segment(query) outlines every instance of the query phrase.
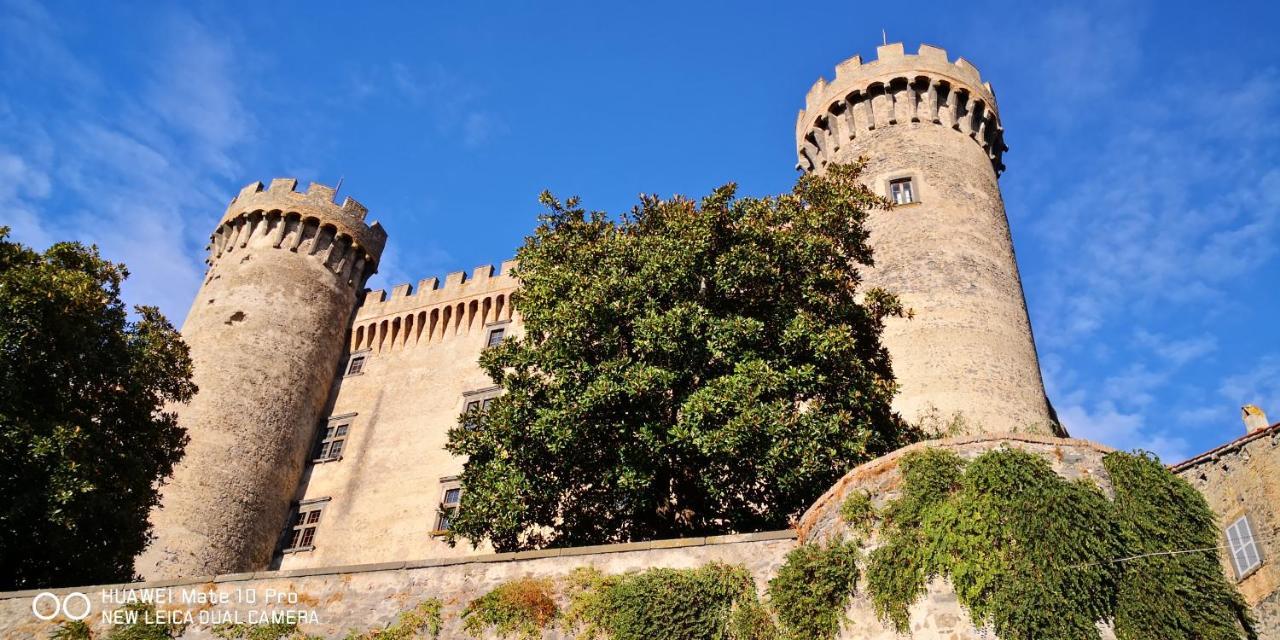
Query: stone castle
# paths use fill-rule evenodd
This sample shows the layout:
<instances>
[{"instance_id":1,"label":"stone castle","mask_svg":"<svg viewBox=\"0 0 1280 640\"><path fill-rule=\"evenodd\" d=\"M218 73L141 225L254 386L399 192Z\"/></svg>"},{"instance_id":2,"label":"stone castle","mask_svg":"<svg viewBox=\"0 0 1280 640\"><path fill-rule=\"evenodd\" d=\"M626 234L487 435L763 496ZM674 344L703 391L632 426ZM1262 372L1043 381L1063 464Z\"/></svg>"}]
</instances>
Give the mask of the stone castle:
<instances>
[{"instance_id":1,"label":"stone castle","mask_svg":"<svg viewBox=\"0 0 1280 640\"><path fill-rule=\"evenodd\" d=\"M390 293L361 291L375 269L387 236L379 224L366 222L366 208L350 198L336 205L332 188L314 184L301 193L292 179L275 179L268 186L252 183L234 198L210 240L207 274L182 330L193 356L198 397L178 412L191 437L185 460L164 490L164 506L153 515L158 539L137 567L147 577L171 577L387 561L425 554L469 554L438 539L461 492L456 480L464 462L444 451L447 431L469 407L479 407L498 391L475 364L482 348L521 331L520 315L509 300L519 283L510 275L512 263L395 287ZM800 169L821 172L828 163L870 158L864 178L875 191L899 204L894 211L876 213L869 220L877 266L867 274L868 282L899 293L915 317L892 322L883 336L902 390L895 407L910 421L928 413L961 418L966 432L1061 434L1045 395L998 181L1004 144L994 93L973 66L929 45L908 56L899 44L880 47L878 61L848 60L837 67L834 81L814 84L796 125Z\"/></svg>"},{"instance_id":2,"label":"stone castle","mask_svg":"<svg viewBox=\"0 0 1280 640\"><path fill-rule=\"evenodd\" d=\"M335 636L370 620L390 621L402 603L427 595L443 598L450 614L504 580L524 575L561 577L578 565L613 571L653 567L690 567L714 560L743 564L762 584L797 544L841 536L839 506L852 491L864 491L881 505L902 488L899 462L908 450L941 446L969 459L997 447L1016 447L1042 456L1063 476L1110 483L1100 460L1110 448L1067 437L1046 398L998 181L1006 148L994 92L971 64L925 44L915 55L892 43L878 48L877 60L849 59L837 66L834 80L814 83L796 124L798 170L820 172L829 164L868 158L864 181L898 206L869 219L876 266L865 273L867 283L897 292L915 316L891 321L883 334L901 389L894 406L908 421L944 420L951 438L916 444L852 470L806 512L794 530L504 554L443 542L451 511L464 497L457 478L465 461L444 451L448 429L500 392L476 364L481 350L522 332L511 262L383 291L365 291L388 236L356 200L334 201L335 189L315 184L300 192L292 178L248 185L233 199L211 237L205 277L181 332L191 349L199 394L176 411L192 439L152 518L157 537L135 566L150 585L202 585L221 591L250 587L289 588L324 606L324 621L306 631ZM1244 438L1175 468L1205 494L1222 518L1249 519L1259 534L1250 566L1224 550L1224 568L1260 614L1266 639L1280 627L1277 599L1280 571L1267 557L1271 539L1280 529L1276 505L1280 428L1262 425ZM984 638L946 585L934 583L912 610L910 638ZM45 628L27 623L34 593L0 594L0 632L35 638ZM856 596L840 638L901 638L878 622L867 596ZM1249 468L1247 482L1232 472ZM444 637L463 634L453 625Z\"/></svg>"}]
</instances>

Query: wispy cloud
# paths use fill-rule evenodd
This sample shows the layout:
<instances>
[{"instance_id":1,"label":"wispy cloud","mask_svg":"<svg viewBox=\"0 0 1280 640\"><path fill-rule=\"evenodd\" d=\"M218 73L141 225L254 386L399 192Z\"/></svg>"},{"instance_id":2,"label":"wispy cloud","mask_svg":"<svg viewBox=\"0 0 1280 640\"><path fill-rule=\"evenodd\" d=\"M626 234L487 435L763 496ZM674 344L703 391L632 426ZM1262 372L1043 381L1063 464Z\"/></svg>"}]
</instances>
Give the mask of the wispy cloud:
<instances>
[{"instance_id":1,"label":"wispy cloud","mask_svg":"<svg viewBox=\"0 0 1280 640\"><path fill-rule=\"evenodd\" d=\"M0 29L9 36L7 47L47 52L56 63L43 67L47 82L68 88L68 95L54 101L58 108L8 107L0 139L0 206L17 239L42 248L54 240L73 239L98 245L107 258L127 264L132 274L125 286L125 297L133 303L157 304L176 325L181 323L202 272L203 237L224 201L226 186L211 182L209 176L231 176L238 171L231 149L245 140L254 122L236 96L239 88L232 81L236 61L235 52L188 15L174 13L158 41L140 37L137 44L150 49L139 96L124 91L98 96L90 107L80 104L76 87L85 93L105 84L89 59L76 55L74 46L40 8L18 2L0 21Z\"/></svg>"},{"instance_id":2,"label":"wispy cloud","mask_svg":"<svg viewBox=\"0 0 1280 640\"><path fill-rule=\"evenodd\" d=\"M487 92L480 84L466 79L435 63L410 65L402 62L394 62L384 67L363 70L352 77L350 94L365 99L386 95L423 110L430 115L437 133L470 149L479 148L510 131L500 111L488 105L486 99Z\"/></svg>"},{"instance_id":3,"label":"wispy cloud","mask_svg":"<svg viewBox=\"0 0 1280 640\"><path fill-rule=\"evenodd\" d=\"M1140 3L1051 7L1029 21L1018 46L1035 52L1044 91L1029 102L1052 123L1020 144L1020 161L1037 169L1038 177L1021 178L1018 208L1037 212L1019 239L1019 253L1034 252L1038 268L1026 278L1051 397L1071 433L1120 447L1153 450L1169 461L1195 452L1187 427L1200 428L1207 437L1235 417L1209 368L1223 366L1223 339L1212 330L1223 316L1243 307L1237 293L1242 282L1267 272L1276 257L1280 232L1280 170L1272 159L1280 139L1280 83L1274 69L1259 73L1253 61L1192 58L1179 62L1150 59L1141 47L1153 7ZM1240 375L1229 379L1235 396L1275 397L1280 403L1280 390L1268 391L1265 375ZM1262 352L1256 373L1280 361L1280 352ZM1089 139L1093 145L1062 144L1063 139Z\"/></svg>"}]
</instances>

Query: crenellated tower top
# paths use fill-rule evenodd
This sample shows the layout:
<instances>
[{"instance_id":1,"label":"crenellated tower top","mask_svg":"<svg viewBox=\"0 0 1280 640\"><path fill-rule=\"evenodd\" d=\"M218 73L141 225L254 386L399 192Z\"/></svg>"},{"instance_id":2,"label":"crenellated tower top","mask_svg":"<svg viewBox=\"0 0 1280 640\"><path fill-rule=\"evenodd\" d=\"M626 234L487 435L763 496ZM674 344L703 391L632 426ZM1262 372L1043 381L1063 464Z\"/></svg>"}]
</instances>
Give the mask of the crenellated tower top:
<instances>
[{"instance_id":1,"label":"crenellated tower top","mask_svg":"<svg viewBox=\"0 0 1280 640\"><path fill-rule=\"evenodd\" d=\"M297 180L293 178L275 178L265 190L261 182L254 182L246 186L231 200L221 222L225 223L239 216L259 212L265 213L278 212L285 214L295 213L304 218L315 217L322 225L331 224L340 236L345 234L351 238L354 245L363 249L371 262L376 264L386 243L387 234L379 222L365 223L368 208L351 197L346 197L341 204L335 202L336 188L312 182L305 192L296 191Z\"/></svg>"},{"instance_id":2,"label":"crenellated tower top","mask_svg":"<svg viewBox=\"0 0 1280 640\"><path fill-rule=\"evenodd\" d=\"M251 241L260 237L273 248L290 250L316 256L345 280L360 286L375 271L387 239L387 233L378 222L366 223L367 207L347 196L340 205L334 200L336 188L312 182L305 192L296 191L297 180L292 178L276 178L265 188L260 181L247 185L232 199L210 240L207 263L212 266L226 253L248 246Z\"/></svg>"},{"instance_id":3,"label":"crenellated tower top","mask_svg":"<svg viewBox=\"0 0 1280 640\"><path fill-rule=\"evenodd\" d=\"M905 54L902 42L877 47L877 60L863 62L860 55L849 58L835 67L835 76L831 83L820 77L807 93L805 109L799 112L796 127L798 161L797 169L807 171L821 168L834 159L839 148L862 132L906 122L929 122L954 129L969 136L986 151L997 174L1003 170L1002 154L1006 150L995 97L991 85L981 79L978 69L962 58L950 61L944 49L925 44L920 45L917 54Z\"/></svg>"}]
</instances>

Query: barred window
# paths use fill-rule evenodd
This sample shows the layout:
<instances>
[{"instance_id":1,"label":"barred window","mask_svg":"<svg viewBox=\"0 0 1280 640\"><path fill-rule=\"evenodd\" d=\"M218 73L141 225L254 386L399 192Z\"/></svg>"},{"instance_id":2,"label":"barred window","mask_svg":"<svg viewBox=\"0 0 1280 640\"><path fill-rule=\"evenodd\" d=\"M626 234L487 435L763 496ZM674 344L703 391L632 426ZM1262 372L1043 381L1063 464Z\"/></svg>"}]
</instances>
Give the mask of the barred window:
<instances>
[{"instance_id":1,"label":"barred window","mask_svg":"<svg viewBox=\"0 0 1280 640\"><path fill-rule=\"evenodd\" d=\"M307 504L296 507L285 536L285 544L283 552L288 553L311 550L314 546L315 537L321 517L323 504Z\"/></svg>"},{"instance_id":2,"label":"barred window","mask_svg":"<svg viewBox=\"0 0 1280 640\"><path fill-rule=\"evenodd\" d=\"M890 191L890 197L894 204L907 204L915 202L915 191L912 178L901 178L889 181Z\"/></svg>"},{"instance_id":3,"label":"barred window","mask_svg":"<svg viewBox=\"0 0 1280 640\"><path fill-rule=\"evenodd\" d=\"M1242 580L1249 575L1261 565L1261 556L1257 545L1247 516L1242 516L1227 528L1226 533L1237 580Z\"/></svg>"}]
</instances>

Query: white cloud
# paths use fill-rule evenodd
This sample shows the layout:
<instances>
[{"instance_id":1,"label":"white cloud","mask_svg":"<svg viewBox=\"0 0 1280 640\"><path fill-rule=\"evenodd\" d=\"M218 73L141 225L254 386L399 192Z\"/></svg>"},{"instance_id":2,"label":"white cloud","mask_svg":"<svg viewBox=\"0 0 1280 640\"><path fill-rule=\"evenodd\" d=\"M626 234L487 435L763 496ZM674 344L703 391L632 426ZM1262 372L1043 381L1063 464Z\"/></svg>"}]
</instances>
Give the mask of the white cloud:
<instances>
[{"instance_id":1,"label":"white cloud","mask_svg":"<svg viewBox=\"0 0 1280 640\"><path fill-rule=\"evenodd\" d=\"M1153 452L1166 462L1175 462L1187 458L1191 453L1185 439L1151 427L1146 422L1140 412L1128 412L1118 409L1112 402L1103 402L1092 405L1073 404L1057 407L1059 417L1073 437L1092 440L1124 450L1139 449Z\"/></svg>"},{"instance_id":2,"label":"white cloud","mask_svg":"<svg viewBox=\"0 0 1280 640\"><path fill-rule=\"evenodd\" d=\"M1254 404L1269 412L1269 416L1273 422L1280 418L1280 356L1270 355L1263 357L1247 370L1230 376L1225 379L1219 389L1220 393L1237 408L1245 404Z\"/></svg>"},{"instance_id":3,"label":"white cloud","mask_svg":"<svg viewBox=\"0 0 1280 640\"><path fill-rule=\"evenodd\" d=\"M15 226L15 238L41 249L56 240L77 240L98 245L105 258L126 264L132 273L123 290L128 303L158 305L174 324L181 324L201 277L204 237L223 207L228 187L210 182L208 176L229 176L239 171L231 150L246 142L255 122L238 98L241 88L231 81L239 64L232 48L189 17L175 13L165 25L164 36L157 41L152 32L140 31L136 43L148 50L150 64L142 70L141 93L116 92L83 109L75 97L55 106L23 109L7 104L3 114L5 127L0 132L0 206L5 207L1 222ZM20 16L0 19L0 28L18 40L7 45L49 51L64 63L45 69L47 82L58 85L102 86L90 59L79 57L54 24L41 23L41 9L21 4Z\"/></svg>"},{"instance_id":4,"label":"white cloud","mask_svg":"<svg viewBox=\"0 0 1280 640\"><path fill-rule=\"evenodd\" d=\"M1215 351L1219 345L1216 337L1206 334L1182 340L1174 339L1142 329L1138 329L1133 333L1137 343L1149 349L1172 364L1180 366L1201 358Z\"/></svg>"}]
</instances>

